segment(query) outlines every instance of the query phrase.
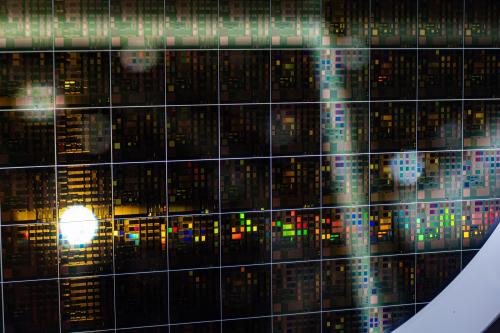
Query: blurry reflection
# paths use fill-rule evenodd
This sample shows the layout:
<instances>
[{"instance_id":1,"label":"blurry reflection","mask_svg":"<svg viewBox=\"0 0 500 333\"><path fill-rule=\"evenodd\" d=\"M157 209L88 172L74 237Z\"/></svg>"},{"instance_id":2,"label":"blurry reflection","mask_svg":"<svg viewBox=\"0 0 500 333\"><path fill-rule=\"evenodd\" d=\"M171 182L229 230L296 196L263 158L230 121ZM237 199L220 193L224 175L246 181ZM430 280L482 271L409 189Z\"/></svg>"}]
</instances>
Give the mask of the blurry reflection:
<instances>
[{"instance_id":1,"label":"blurry reflection","mask_svg":"<svg viewBox=\"0 0 500 333\"><path fill-rule=\"evenodd\" d=\"M20 106L17 108L23 108L22 105L29 105L31 109L40 110L44 110L49 109L53 107L53 90L52 86L48 86L37 83L33 83L31 84L19 89L16 98L15 105ZM31 118L27 118L28 121Z\"/></svg>"},{"instance_id":2,"label":"blurry reflection","mask_svg":"<svg viewBox=\"0 0 500 333\"><path fill-rule=\"evenodd\" d=\"M407 186L415 185L417 181L421 174L422 166L420 160L417 165L416 156L413 152L413 154L395 154L390 161L389 165L387 166L384 165L384 170L383 172L387 174L388 181L393 181L397 184L401 184Z\"/></svg>"},{"instance_id":3,"label":"blurry reflection","mask_svg":"<svg viewBox=\"0 0 500 333\"><path fill-rule=\"evenodd\" d=\"M135 52L121 52L119 53L121 64L124 70L129 72L136 73L142 73L150 71L159 61L161 57L161 53L157 52L150 52L139 51Z\"/></svg>"},{"instance_id":4,"label":"blurry reflection","mask_svg":"<svg viewBox=\"0 0 500 333\"><path fill-rule=\"evenodd\" d=\"M57 155L58 163L65 164L108 162L110 158L111 132L110 118L108 109L100 109L74 110L67 109L56 111L57 117Z\"/></svg>"}]
</instances>

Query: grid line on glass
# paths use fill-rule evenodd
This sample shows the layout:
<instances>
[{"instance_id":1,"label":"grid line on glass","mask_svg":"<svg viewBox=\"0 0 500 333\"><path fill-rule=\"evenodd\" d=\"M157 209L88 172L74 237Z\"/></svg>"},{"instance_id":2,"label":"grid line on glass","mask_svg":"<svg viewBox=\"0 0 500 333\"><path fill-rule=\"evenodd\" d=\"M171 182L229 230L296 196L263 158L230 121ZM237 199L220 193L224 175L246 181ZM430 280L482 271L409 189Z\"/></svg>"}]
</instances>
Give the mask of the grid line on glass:
<instances>
[{"instance_id":1,"label":"grid line on glass","mask_svg":"<svg viewBox=\"0 0 500 333\"><path fill-rule=\"evenodd\" d=\"M59 333L61 333L63 329L62 318L62 310L61 301L62 295L61 291L60 278L61 246L59 222L59 204L58 195L59 197L57 182L58 177L57 156L57 125L56 118L57 120L56 99L56 70L55 68L56 64L55 43L55 37L53 34L52 39L52 65L53 69L52 76L53 81L52 86L52 105L54 133L54 171L55 193L55 204L56 212L55 216L56 220L57 250L57 267L58 289L58 309ZM52 10L52 17L55 17L55 0L51 0ZM52 21L52 34L54 30L54 24Z\"/></svg>"},{"instance_id":2,"label":"grid line on glass","mask_svg":"<svg viewBox=\"0 0 500 333\"><path fill-rule=\"evenodd\" d=\"M116 258L115 251L115 213L114 186L114 169L113 164L114 160L113 137L113 107L112 72L112 40L111 27L108 27L108 33L109 75L109 102L110 110L109 108L110 144L110 159L111 163L110 167L111 177L111 212L112 222L111 226L112 230L111 236L112 240L112 261L113 283L113 316L114 330L116 333L117 325L117 317L116 276L116 267L115 262ZM108 3L108 24L111 24L111 0Z\"/></svg>"},{"instance_id":3,"label":"grid line on glass","mask_svg":"<svg viewBox=\"0 0 500 333\"><path fill-rule=\"evenodd\" d=\"M319 175L320 193L320 199L319 204L321 208L323 207L323 173L321 169L323 161L323 125L322 125L324 114L324 106L322 103L320 106L320 116L319 123L320 121L319 134L319 150L320 154L319 159L320 171ZM320 210L319 219L319 230L320 238L319 236L320 258L320 310L323 310L323 285L324 281L323 272L323 209ZM321 331L319 332L323 333L324 328L323 327L323 312L320 313ZM322 18L323 4L323 0L319 0L320 6L320 18ZM324 28L322 23L320 21L320 39L324 35L323 30ZM318 92L319 98L321 100L321 91Z\"/></svg>"},{"instance_id":4,"label":"grid line on glass","mask_svg":"<svg viewBox=\"0 0 500 333\"><path fill-rule=\"evenodd\" d=\"M169 201L170 199L168 181L168 164L167 162L169 158L168 155L168 138L167 105L167 90L166 67L166 60L163 55L164 77L164 102L165 106L163 107L164 117L164 126L165 158L165 172L166 180L165 178L166 207L165 205L166 213L166 231L167 235L166 240L166 246L167 252L166 259L167 283L168 299L167 304L168 308L167 311L167 316L168 332L170 333L171 317L171 296L170 270L169 239L168 234L170 223L170 219L168 215L169 211ZM163 0L163 17L167 16L166 15L166 1L168 0ZM163 47L166 51L166 38L164 38L163 43Z\"/></svg>"},{"instance_id":5,"label":"grid line on glass","mask_svg":"<svg viewBox=\"0 0 500 333\"><path fill-rule=\"evenodd\" d=\"M368 52L368 100L370 101L368 104L368 173L368 211L371 212L372 202L372 195L371 173L372 173L371 166L371 153L372 155L371 149L372 143L371 134L372 118L371 114L372 110L372 96L371 92L372 88L372 76L371 78L372 64L371 58L372 54L372 26L371 22L372 10L372 0L369 0L369 9L368 30L368 39L369 43ZM368 290L368 318L371 315L372 303L371 297L372 293L372 288L369 283L365 282L367 286ZM370 261L372 257L371 245L370 224L370 217L367 222L368 222L367 230L368 230L368 261ZM370 269L371 265L367 267L369 277L373 276ZM369 216L372 214L370 212Z\"/></svg>"},{"instance_id":6,"label":"grid line on glass","mask_svg":"<svg viewBox=\"0 0 500 333\"><path fill-rule=\"evenodd\" d=\"M412 201L390 202L384 203L363 204L341 205L328 205L321 207L325 209L348 208L378 207L389 206L411 205L422 204L456 203L462 203L471 201L474 202L488 202L499 201L500 197L490 197L492 198L470 199L448 199L428 201L420 201L416 202ZM301 212L316 210L319 208L315 207L311 208L309 207L292 207L288 208L256 210L226 211L221 213L221 215L230 215L240 213L250 214L253 213L284 212L288 212L292 211ZM169 214L168 216L173 218L178 217L210 216L218 216L219 212L213 213L195 213ZM30 223L21 223L5 224L0 227L1 228L16 226L25 226L48 225L54 224L52 222L34 222ZM137 219L142 220L146 220L151 219L151 217L145 216L138 216ZM114 219L117 221L128 219L127 217L118 217ZM166 218L167 215L157 215L156 218Z\"/></svg>"},{"instance_id":7,"label":"grid line on glass","mask_svg":"<svg viewBox=\"0 0 500 333\"><path fill-rule=\"evenodd\" d=\"M116 106L91 106L79 107L81 106L56 107L55 110L81 110L116 109L140 109L164 107L192 107L215 106L241 106L274 105L289 105L287 104L300 105L318 104L323 105L329 103L321 101L305 101L283 102L273 101L272 103L268 102L252 102L230 103L224 103L216 104L212 103L194 104L170 104L138 105ZM335 103L342 104L355 104L359 103L374 104L413 102L419 101L420 102L451 102L455 101L460 102L463 100L472 102L477 101L500 101L500 98L496 97L474 98L463 98L465 99L448 97L446 98L425 98L415 99L411 98L402 100L392 99L362 100L343 100L335 101ZM25 111L51 111L55 108L41 106L36 108L20 108L12 109L0 108L0 112Z\"/></svg>"},{"instance_id":8,"label":"grid line on glass","mask_svg":"<svg viewBox=\"0 0 500 333\"><path fill-rule=\"evenodd\" d=\"M273 124L272 99L272 65L273 61L272 54L272 48L271 23L270 21L268 26L270 38L268 47L269 53L269 58L268 62L269 70L269 136L269 196L270 203L269 204L270 209L273 209L273 159L272 161L273 153L273 137L272 128ZM273 213L269 211L269 221L270 243L269 256L271 265L270 266L270 273L271 277L270 282L270 314L274 315L273 276ZM269 20L271 20L272 10L272 0L269 0L269 13L270 15ZM272 320L270 324L271 332L272 333L274 332L274 323Z\"/></svg>"},{"instance_id":9,"label":"grid line on glass","mask_svg":"<svg viewBox=\"0 0 500 333\"><path fill-rule=\"evenodd\" d=\"M150 51L152 52L157 51L197 51L201 50L208 51L217 51L217 48L163 48L155 49L133 48L128 48L125 50L133 52ZM432 50L437 49L456 50L461 51L462 49L469 50L500 50L500 47L476 47L470 46L462 48L463 47L427 46L419 46L418 49L423 50ZM56 49L55 53L79 52L83 53L87 52L109 52L109 49ZM336 49L343 50L355 49L358 50L393 50L396 48L384 47L343 47L335 46ZM333 49L330 47L319 47L297 48L280 48L274 47L270 50L282 50L286 49L291 51L295 50L299 51L304 50L317 51ZM18 53L52 53L52 50L2 50L1 54ZM244 50L261 51L267 51L270 49L266 47L267 48L225 48L220 50L229 51L240 51ZM398 47L397 50L417 50L417 46L413 47ZM120 52L116 49L113 49L112 52Z\"/></svg>"},{"instance_id":10,"label":"grid line on glass","mask_svg":"<svg viewBox=\"0 0 500 333\"><path fill-rule=\"evenodd\" d=\"M220 61L220 25L219 17L220 15L220 0L217 0L217 34L216 32L217 40L217 111L218 127L217 125L218 155L217 161L218 165L218 215L219 231L218 236L219 242L218 246L219 254L219 309L220 333L224 332L222 322L224 318L223 315L223 305L224 299L222 281L222 232L223 228L221 214L222 208L221 185L222 174L221 173L221 133L220 129L221 119L221 92L220 69L221 68Z\"/></svg>"},{"instance_id":11,"label":"grid line on glass","mask_svg":"<svg viewBox=\"0 0 500 333\"><path fill-rule=\"evenodd\" d=\"M241 320L252 320L266 318L273 318L292 317L302 315L311 315L323 313L325 314L332 313L342 312L346 311L367 310L370 308L368 307L358 307L354 308L344 309L324 310L310 311L297 313L285 314L264 315L260 316L254 316L235 318L225 319L221 322L231 322ZM203 321L193 321L187 322L173 323L169 325L154 325L136 326L124 328L117 329L117 331L127 331L136 329L159 328L168 326L173 327L187 325L198 324L219 323L219 320L205 320ZM382 305L378 308L401 308L407 306L411 306L415 303L403 303L396 305ZM103 332L109 332L114 330L93 330L91 331L76 331L70 333L80 333ZM424 305L428 304L428 302L418 302L417 305Z\"/></svg>"},{"instance_id":12,"label":"grid line on glass","mask_svg":"<svg viewBox=\"0 0 500 333\"><path fill-rule=\"evenodd\" d=\"M21 170L40 169L58 167L92 167L118 165L164 164L165 162L170 164L186 162L217 162L218 158L194 158L192 159L174 159L164 160L142 161L107 162L93 163L82 163L54 164L44 165L8 166L0 167L0 170ZM391 155L408 153L417 154L416 150L400 151L368 152L352 153L333 153L286 155L274 156L273 159L278 160L284 160L292 158L304 158L308 157L312 158L321 156L326 157L359 156L374 156ZM455 153L461 153L462 149L448 149L426 150L419 149L417 153L424 154ZM500 148L464 148L463 152L499 152ZM239 157L226 157L219 159L222 161L235 161L243 159L248 160L261 160L266 158L264 157L250 157L241 156Z\"/></svg>"},{"instance_id":13,"label":"grid line on glass","mask_svg":"<svg viewBox=\"0 0 500 333\"><path fill-rule=\"evenodd\" d=\"M0 280L1 284L0 288L1 298L1 307L2 323L2 327L4 333L5 331L5 313L4 308L5 310L4 293L4 289L3 268L3 255L2 238L2 234L0 231ZM2 224L2 219L1 215L2 211L2 207L0 203L0 227Z\"/></svg>"},{"instance_id":14,"label":"grid line on glass","mask_svg":"<svg viewBox=\"0 0 500 333\"><path fill-rule=\"evenodd\" d=\"M464 137L464 123L465 117L464 119L465 111L464 113L465 101L465 26L466 0L463 0L463 8L462 25L464 32L462 35L462 88L461 95L462 99L461 104L461 158L461 182L463 187L464 181ZM463 236L464 222L461 218L460 225L460 270L463 270ZM463 194L464 190L462 189L460 198L463 200Z\"/></svg>"},{"instance_id":15,"label":"grid line on glass","mask_svg":"<svg viewBox=\"0 0 500 333\"><path fill-rule=\"evenodd\" d=\"M78 277L80 278L87 278L121 276L151 274L173 272L183 272L195 270L209 270L221 268L238 268L243 265L235 264L233 265L209 266L172 269L140 271L134 272L128 272L112 274L112 273L106 274L84 275ZM411 256L416 254L420 255L431 254L441 254L460 253L459 249L454 250L421 251L417 253L413 252L389 254L370 255L358 256L352 256L329 258L323 258L322 262L332 262L345 260L374 258L397 257L404 257ZM31 282L66 280L67 278L62 277L60 278L56 277L52 278L28 279L5 281L1 284L6 285ZM315 262L320 263L321 259L296 260L292 260L276 262L272 264L273 266L285 264L297 264ZM262 262L264 263L246 264L243 266L247 267L252 267L267 266L271 265L270 262ZM477 252L477 249L465 249L462 251L472 253Z\"/></svg>"},{"instance_id":16,"label":"grid line on glass","mask_svg":"<svg viewBox=\"0 0 500 333\"><path fill-rule=\"evenodd\" d=\"M416 65L417 69L416 74L416 93L417 101L415 102L416 106L415 113L416 113L415 122L415 132L416 142L415 140L416 146L415 144L417 159L418 164L418 133L419 111L419 103L418 99L419 95L419 51L419 31L418 33L419 26L417 22L416 44L417 50ZM416 282L417 284L417 280L415 277L414 282L414 294L413 296L415 304L414 305L414 313L416 313L417 304L416 303L417 299L416 298L417 287ZM417 268L417 254L414 254L414 276L416 276ZM415 237L414 242L414 252L417 253L417 247L416 237ZM419 16L419 0L417 0L417 21ZM418 202L418 188L415 194L415 201ZM415 232L415 236L416 235L419 232Z\"/></svg>"}]
</instances>

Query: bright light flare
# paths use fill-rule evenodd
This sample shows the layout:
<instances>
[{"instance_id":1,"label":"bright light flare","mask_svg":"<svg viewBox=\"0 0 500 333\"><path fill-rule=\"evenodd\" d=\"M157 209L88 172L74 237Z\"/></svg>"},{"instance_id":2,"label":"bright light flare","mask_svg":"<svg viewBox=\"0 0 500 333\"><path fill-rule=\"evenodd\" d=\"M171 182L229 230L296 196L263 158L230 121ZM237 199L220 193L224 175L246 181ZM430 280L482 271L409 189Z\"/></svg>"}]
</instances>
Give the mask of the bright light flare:
<instances>
[{"instance_id":1,"label":"bright light flare","mask_svg":"<svg viewBox=\"0 0 500 333\"><path fill-rule=\"evenodd\" d=\"M76 245L87 244L95 237L98 226L98 221L92 212L84 206L74 206L67 209L61 216L59 226L62 236L70 245Z\"/></svg>"}]
</instances>

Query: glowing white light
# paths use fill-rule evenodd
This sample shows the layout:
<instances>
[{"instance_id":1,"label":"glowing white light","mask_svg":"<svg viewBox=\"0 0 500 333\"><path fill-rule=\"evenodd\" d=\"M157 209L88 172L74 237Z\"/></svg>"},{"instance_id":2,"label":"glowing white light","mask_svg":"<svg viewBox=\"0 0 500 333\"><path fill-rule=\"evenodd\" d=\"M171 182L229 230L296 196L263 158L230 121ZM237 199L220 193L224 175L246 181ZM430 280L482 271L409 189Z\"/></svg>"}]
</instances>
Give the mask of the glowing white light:
<instances>
[{"instance_id":1,"label":"glowing white light","mask_svg":"<svg viewBox=\"0 0 500 333\"><path fill-rule=\"evenodd\" d=\"M82 206L73 206L66 210L61 217L59 226L63 239L67 240L70 245L77 245L89 243L94 237L98 227L98 223L96 218L90 210Z\"/></svg>"}]
</instances>

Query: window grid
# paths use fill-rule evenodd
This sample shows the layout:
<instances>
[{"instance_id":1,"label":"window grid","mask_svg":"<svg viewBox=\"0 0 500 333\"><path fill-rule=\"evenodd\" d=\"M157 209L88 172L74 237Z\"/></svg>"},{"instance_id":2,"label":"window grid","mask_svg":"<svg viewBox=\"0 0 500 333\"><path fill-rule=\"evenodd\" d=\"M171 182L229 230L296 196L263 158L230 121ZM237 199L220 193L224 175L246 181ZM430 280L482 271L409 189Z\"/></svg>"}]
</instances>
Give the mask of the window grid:
<instances>
[{"instance_id":1,"label":"window grid","mask_svg":"<svg viewBox=\"0 0 500 333\"><path fill-rule=\"evenodd\" d=\"M218 36L217 48L213 49L207 48L202 51L212 50L217 51L218 91L218 104L197 104L194 106L210 105L217 106L218 132L218 154L217 158L178 160L169 160L168 155L166 155L166 160L154 161L124 162L115 162L113 156L113 110L124 108L149 108L152 106L142 106L138 105L126 106L113 106L112 95L112 68L111 57L114 52L120 52L112 50L111 43L111 36L109 36L109 45L108 49L98 50L63 50L55 48L54 36L52 39L52 50L46 50L34 51L18 50L14 51L10 50L2 50L0 53L38 53L43 52L45 53L52 52L53 76L52 88L54 92L53 101L53 106L46 109L54 111L54 154L55 164L43 166L29 165L17 167L0 167L0 171L5 170L28 169L39 168L54 168L55 177L55 181L58 182L58 167L73 166L108 166L111 173L111 207L112 221L120 220L122 218L115 218L114 214L115 208L113 167L116 165L131 164L146 164L153 163L164 164L167 180L169 174L169 166L173 161L178 162L182 161L187 162L217 161L218 169L218 211L205 214L185 213L187 214L175 214L169 213L168 208L166 214L155 217L165 217L167 220L167 232L169 227L169 220L171 217L188 216L195 216L199 215L208 216L214 215L217 219L220 226L219 230L219 263L218 267L195 267L184 270L209 269L219 269L219 288L220 316L221 330L222 332L223 322L246 318L270 318L286 316L291 316L291 314L275 314L273 307L273 278L270 283L271 314L267 316L249 317L245 317L233 319L225 319L224 317L222 304L223 300L222 285L222 269L227 268L244 266L246 267L270 265L272 275L273 266L283 264L319 262L320 272L320 311L313 311L297 312L304 314L320 314L321 326L323 330L323 313L333 312L323 310L323 262L343 259L344 258L327 259L323 257L323 241L321 236L323 233L322 227L323 209L337 207L368 207L369 212L371 207L375 207L406 204L401 202L395 203L373 203L371 199L371 181L368 182L368 203L361 205L342 205L329 207L323 205L323 172L321 172L322 162L324 157L346 156L358 156L367 155L368 159L368 165L371 165L371 157L386 154L394 154L402 152L394 152L372 153L369 144L367 153L328 154L323 152L322 145L322 139L320 141L320 147L319 154L280 156L279 159L284 160L288 158L297 158L304 157L315 158L320 161L319 166L319 182L320 202L319 207L306 208L302 207L290 208L286 208L274 207L273 200L273 161L279 158L273 155L273 148L272 144L273 136L272 130L273 122L273 105L284 104L320 104L320 116L323 115L323 106L328 104L320 101L316 102L272 102L272 52L276 50L282 51L283 50L291 51L296 50L300 51L305 50L331 50L332 48L315 47L311 48L274 48L270 38L269 48L257 48L239 49L224 48L224 51L256 51L260 50L269 52L269 78L270 82L268 103L220 103L220 88L221 84L220 79L220 50L220 39ZM241 211L247 213L260 212L269 213L270 219L270 223L273 223L273 212L296 211L303 211L314 210L319 208L320 220L319 226L320 230L320 259L273 262L272 231L272 224L270 227L271 232L270 262L261 264L229 265L222 265L222 216L232 214L239 213L240 211L225 212L221 212L221 162L228 160L236 160L257 158L261 159L263 157L233 157L221 158L221 138L220 131L221 107L227 105L269 105L269 158L269 165L270 209ZM427 151L418 148L418 144L412 152L416 154L430 152L436 153L443 152L461 152L461 168L463 171L464 152L490 151L499 151L495 148L487 149L482 149L470 148L464 149L464 130L463 126L464 116L464 101L476 101L480 99L466 99L464 94L465 78L464 62L465 56L465 50L474 49L500 50L499 48L491 48L465 47L465 33L462 34L462 48L443 47L439 48L431 47L423 47L419 46L419 34L417 31L416 36L417 42L415 48L399 48L396 50L415 50L417 55L416 86L416 100L404 100L416 103L416 126L418 129L418 119L419 103L425 101L461 101L462 105L462 126L461 124L462 145L460 150L452 150L448 149ZM57 143L56 138L57 132L56 121L56 111L62 109L70 109L74 110L83 109L110 109L110 120L111 144L110 153L111 163L68 164L57 164ZM109 65L109 106L96 107L92 106L88 107L67 107L61 108L56 106L56 62L55 57L56 53L71 52L94 52L98 51L107 52L110 58ZM432 50L441 49L462 51L462 90L461 99L419 99L419 91L418 78L419 72L418 67L419 51L420 49ZM122 275L130 275L130 273L116 273L115 268L115 236L113 231L112 237L113 249L112 259L113 269L111 275L102 274L94 276L111 276L113 279L114 293L113 291L114 313L114 331L124 329L117 327L116 316L116 292L115 277ZM368 100L364 101L336 101L335 103L343 104L362 103L368 103L369 114L371 114L371 103L397 102L392 100L381 100L373 101L370 95L371 91L371 60L368 64L369 85L368 92ZM464 250L462 246L462 231L460 231L460 251L431 251L427 252L417 251L416 240L415 243L414 253L406 253L405 255L414 255L414 267L415 275L417 272L417 254L460 252L462 266L462 255L464 251L475 251L473 250ZM164 108L165 128L164 130L166 154L168 154L168 146L167 107L175 107L180 106L185 107L190 105L182 105L168 104L166 100L166 78L165 81L165 97L164 104L156 106ZM1 280L2 290L2 302L3 320L5 320L5 303L3 297L3 286L8 284L19 283L27 281L46 281L55 279L18 280L12 281L4 281L3 272L3 262L0 261L2 268ZM433 200L432 203L440 203L457 202L461 203L469 201L476 200L471 198L464 199L463 188L460 193L460 199L452 200ZM371 59L371 50L394 50L394 48L376 47L371 46L366 48L338 48L344 50L367 50ZM63 326L61 315L61 289L59 283L58 288L59 297L58 301L59 311L59 328L61 332ZM426 302L417 302L416 296L417 290L417 280L415 277L415 288L414 292L415 302L410 304L397 304L400 306L413 305L416 311L417 306ZM149 271L147 273L160 272L170 273L171 272L182 271L185 269L170 269L170 265L168 261L169 256L167 256L167 270ZM371 250L368 256L359 256L355 257L351 256L345 257L350 259L355 258L363 258L367 259L392 256L390 255L371 255ZM56 218L55 223L58 229L59 214L57 186L55 186L56 196ZM45 223L28 223L26 224L2 224L0 230L15 225L42 225ZM371 23L372 1L370 1L370 18L368 26L368 38L371 44ZM179 325L183 323L172 323L170 317L170 307L169 305L168 322L166 326L170 327ZM37 110L39 109L21 109L10 109L0 110L1 112ZM418 199L418 191L416 191L415 201L406 203L407 204L416 204L426 202ZM169 207L169 187L168 179L165 184L167 196L167 207ZM147 51L152 51L166 52L168 49L165 42L163 49L148 49ZM66 279L60 277L59 260L56 280L60 281ZM367 309L370 315L372 307L371 301L367 307L360 307L359 309ZM111 2L109 2L108 13L108 18L111 23ZM58 257L60 255L62 245L58 239ZM174 49L177 51L188 50L199 51L199 48L187 49ZM494 101L499 100L499 98L488 98L480 100ZM54 16L55 4L52 0L52 16ZM168 288L170 291L170 274L168 274L167 283L169 284ZM269 1L270 16L272 13L272 2ZM462 26L465 30L465 16L463 16ZM320 126L319 138L322 138L322 125ZM416 142L418 143L418 130L415 130ZM478 199L484 201L498 199L492 198ZM388 305L377 305L378 308L390 307ZM139 49L130 49L127 51L146 51ZM368 172L368 177L370 180L371 170L369 167ZM166 325L151 325L151 327L161 327ZM464 13L466 8L466 3L464 0L463 5ZM166 240L168 249L169 238L167 235ZM368 132L369 140L367 141L371 142L370 131ZM218 12L220 9L220 5L218 0ZM164 17L166 12L164 1ZM145 273L146 272L137 272L133 274ZM274 328L273 321L270 329ZM350 311L358 308L349 308ZM369 125L371 117L368 117ZM146 219L149 217L137 217ZM0 246L2 240L0 235ZM369 242L368 246L370 249L371 245ZM0 259L3 258L3 251ZM417 11L419 6L417 1ZM337 311L348 310L342 309ZM322 7L320 3L320 10ZM370 243L370 236L368 240ZM322 16L320 11L320 17Z\"/></svg>"}]
</instances>

